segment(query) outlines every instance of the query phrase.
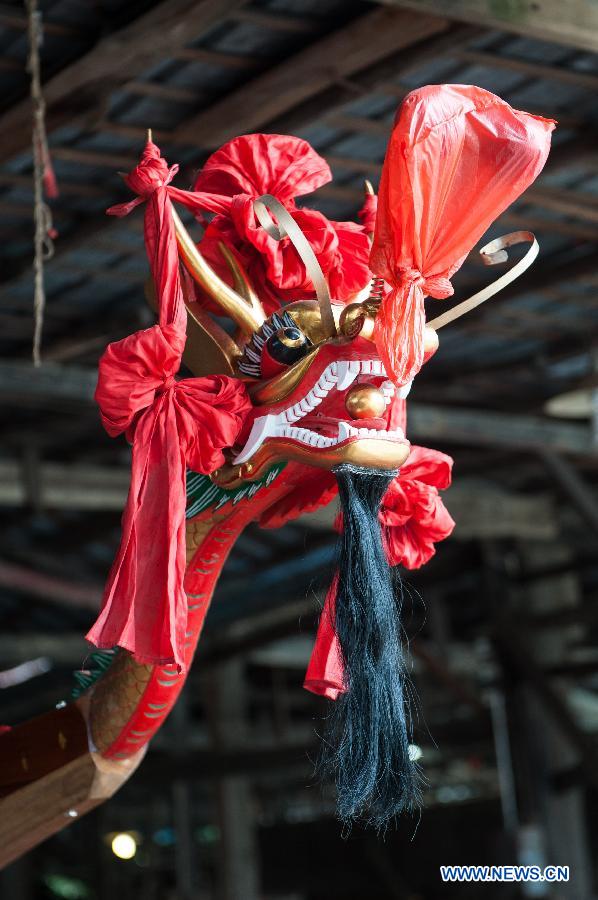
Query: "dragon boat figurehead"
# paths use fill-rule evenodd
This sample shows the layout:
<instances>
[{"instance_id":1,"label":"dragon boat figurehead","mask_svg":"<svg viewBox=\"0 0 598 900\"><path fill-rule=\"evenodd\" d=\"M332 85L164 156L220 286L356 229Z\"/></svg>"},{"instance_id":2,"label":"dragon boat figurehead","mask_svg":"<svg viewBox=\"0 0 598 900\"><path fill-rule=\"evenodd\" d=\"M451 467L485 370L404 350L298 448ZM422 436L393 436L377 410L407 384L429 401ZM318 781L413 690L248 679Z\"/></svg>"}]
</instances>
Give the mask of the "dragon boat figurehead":
<instances>
[{"instance_id":1,"label":"dragon boat figurehead","mask_svg":"<svg viewBox=\"0 0 598 900\"><path fill-rule=\"evenodd\" d=\"M229 460L210 477L223 488L234 488L242 482L258 480L274 463L293 462L331 470L343 463L370 469L395 472L407 460L411 447L405 436L405 401L413 380L398 386L391 380L376 348L374 333L382 287L378 278L347 306L330 298L324 276L300 229L285 209L276 207L278 226L271 225L264 212L268 198L261 198L261 215L278 239L291 238L317 289L318 299L293 301L266 317L255 291L239 261L224 244L220 248L234 278L235 288L229 287L205 261L180 220L176 218L177 241L186 269L201 288L238 326L234 340L197 304L193 290L188 292L187 307L189 313L187 363L195 374L205 374L209 364L245 381L253 405L235 447L227 455ZM425 326L424 362L439 348L435 329Z\"/></svg>"}]
</instances>

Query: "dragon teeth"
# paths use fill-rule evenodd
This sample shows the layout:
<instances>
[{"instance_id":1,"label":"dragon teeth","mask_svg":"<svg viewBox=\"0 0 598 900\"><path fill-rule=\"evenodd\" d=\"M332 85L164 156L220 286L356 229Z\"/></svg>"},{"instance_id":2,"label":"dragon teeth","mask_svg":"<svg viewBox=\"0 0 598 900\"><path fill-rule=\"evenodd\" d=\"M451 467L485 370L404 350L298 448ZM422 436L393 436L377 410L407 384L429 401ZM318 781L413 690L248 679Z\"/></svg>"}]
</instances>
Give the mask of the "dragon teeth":
<instances>
[{"instance_id":1,"label":"dragon teeth","mask_svg":"<svg viewBox=\"0 0 598 900\"><path fill-rule=\"evenodd\" d=\"M344 421L338 422L338 433L336 437L327 437L309 429L296 427L295 423L313 411L328 395L333 388L342 391L347 390L353 383L359 374L385 376L386 372L381 361L377 360L341 360L330 363L322 373L317 382L303 398L291 407L277 414L268 414L255 420L248 439L242 451L235 459L234 463L242 463L248 460L268 437L290 438L306 445L321 448L331 447L351 437L382 439L387 438L405 439L401 429L390 431L358 428ZM395 386L388 380L383 382L380 388L388 405L395 393ZM411 384L399 388L398 397L406 396ZM268 337L265 326L261 331Z\"/></svg>"},{"instance_id":2,"label":"dragon teeth","mask_svg":"<svg viewBox=\"0 0 598 900\"><path fill-rule=\"evenodd\" d=\"M338 390L346 390L353 382L360 371L361 367L359 361L339 361L337 366Z\"/></svg>"},{"instance_id":3,"label":"dragon teeth","mask_svg":"<svg viewBox=\"0 0 598 900\"><path fill-rule=\"evenodd\" d=\"M255 420L247 441L242 451L235 459L235 463L242 463L248 460L259 448L267 437L274 435L276 430L277 416L269 414Z\"/></svg>"},{"instance_id":4,"label":"dragon teeth","mask_svg":"<svg viewBox=\"0 0 598 900\"><path fill-rule=\"evenodd\" d=\"M356 429L354 428L346 422L340 421L338 424L338 441L340 442L346 439L356 432Z\"/></svg>"}]
</instances>

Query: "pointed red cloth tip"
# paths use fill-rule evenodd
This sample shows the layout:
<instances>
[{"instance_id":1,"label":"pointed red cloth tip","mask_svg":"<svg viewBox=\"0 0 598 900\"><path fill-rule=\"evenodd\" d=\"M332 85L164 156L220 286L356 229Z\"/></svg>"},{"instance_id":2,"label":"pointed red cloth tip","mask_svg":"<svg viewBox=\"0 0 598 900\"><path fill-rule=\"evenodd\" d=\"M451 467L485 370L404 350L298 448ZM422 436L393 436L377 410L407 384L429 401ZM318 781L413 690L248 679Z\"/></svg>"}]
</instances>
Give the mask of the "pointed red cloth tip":
<instances>
[{"instance_id":1,"label":"pointed red cloth tip","mask_svg":"<svg viewBox=\"0 0 598 900\"><path fill-rule=\"evenodd\" d=\"M546 163L554 121L516 110L488 91L470 85L432 85L413 91L403 100L386 153L378 196L378 211L370 264L373 273L385 279L393 287L376 318L375 341L387 371L399 386L406 383L417 374L423 362L424 296L444 299L453 293L449 280L493 221L534 181Z\"/></svg>"},{"instance_id":2,"label":"pointed red cloth tip","mask_svg":"<svg viewBox=\"0 0 598 900\"><path fill-rule=\"evenodd\" d=\"M366 193L363 205L358 215L364 230L369 236L374 234L378 203L378 198L376 194Z\"/></svg>"},{"instance_id":3,"label":"pointed red cloth tip","mask_svg":"<svg viewBox=\"0 0 598 900\"><path fill-rule=\"evenodd\" d=\"M346 691L343 683L344 671L342 656L339 642L334 628L335 614L335 604L338 585L338 574L337 572L327 593L318 628L316 639L303 685L306 690L335 701L340 694Z\"/></svg>"},{"instance_id":4,"label":"pointed red cloth tip","mask_svg":"<svg viewBox=\"0 0 598 900\"><path fill-rule=\"evenodd\" d=\"M185 668L184 640L187 618L187 600L183 587L186 560L185 541L186 468L208 475L224 462L223 449L233 445L252 406L242 382L222 375L175 381L186 339L186 317L179 272L179 262L170 196L187 195L168 186L177 169L168 167L155 144L148 141L141 162L125 180L139 196L108 211L123 216L145 200L145 241L159 304L159 324L109 345L100 362L96 396L104 426L111 437L125 433L133 444L131 484L123 516L121 544L106 585L101 613L86 638L101 648L122 647L130 651L138 661L146 664L173 663L181 670Z\"/></svg>"},{"instance_id":5,"label":"pointed red cloth tip","mask_svg":"<svg viewBox=\"0 0 598 900\"><path fill-rule=\"evenodd\" d=\"M209 158L196 180L194 190L206 210L216 213L201 242L201 252L220 277L231 284L231 276L220 252L220 243L226 244L239 259L255 287L268 315L279 309L281 304L314 297L314 289L298 253L288 240L276 241L265 232L256 217L253 206L255 199L267 193L275 196L293 216L305 234L328 280L332 296L340 302L349 302L372 278L368 265L370 246L367 233L374 228L370 216L368 227L351 222L333 222L316 210L296 207L296 199L317 189L331 180L331 173L327 163L306 141L291 136L272 134L252 134L238 137L227 143ZM197 299L209 309L210 300L202 295Z\"/></svg>"},{"instance_id":6,"label":"pointed red cloth tip","mask_svg":"<svg viewBox=\"0 0 598 900\"><path fill-rule=\"evenodd\" d=\"M40 151L42 166L42 181L44 194L47 199L55 199L59 196L59 192L57 182L50 155L48 146L45 140L40 140L38 146ZM50 238L55 236L49 234Z\"/></svg>"},{"instance_id":7,"label":"pointed red cloth tip","mask_svg":"<svg viewBox=\"0 0 598 900\"><path fill-rule=\"evenodd\" d=\"M386 554L390 566L401 565L408 569L419 568L434 555L436 543L450 535L455 525L438 492L450 486L453 461L450 456L428 448L412 446L411 452L399 475L391 483L384 497L379 515L384 535ZM334 627L335 603L338 581L337 575L329 589L321 616L315 643L304 683L306 689L334 700L344 691L342 655ZM342 528L342 519L338 517L335 527Z\"/></svg>"}]
</instances>

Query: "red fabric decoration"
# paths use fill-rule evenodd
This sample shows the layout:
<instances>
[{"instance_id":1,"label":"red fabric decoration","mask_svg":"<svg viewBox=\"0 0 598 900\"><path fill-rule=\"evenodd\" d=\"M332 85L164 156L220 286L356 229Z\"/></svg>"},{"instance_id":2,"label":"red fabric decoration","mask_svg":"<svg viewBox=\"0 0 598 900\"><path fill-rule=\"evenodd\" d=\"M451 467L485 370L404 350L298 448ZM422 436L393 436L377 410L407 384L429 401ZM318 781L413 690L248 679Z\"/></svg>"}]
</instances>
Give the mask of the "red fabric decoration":
<instances>
[{"instance_id":1,"label":"red fabric decoration","mask_svg":"<svg viewBox=\"0 0 598 900\"><path fill-rule=\"evenodd\" d=\"M387 557L391 566L402 565L409 569L419 568L435 554L435 544L450 535L455 524L437 492L450 486L453 461L448 455L427 448L412 446L410 455L398 477L394 479L384 497L379 516L384 531ZM327 594L304 684L307 690L335 700L343 690L343 665L340 649L334 628L334 607L337 585L336 577ZM343 527L340 515L334 524L338 528Z\"/></svg>"},{"instance_id":2,"label":"red fabric decoration","mask_svg":"<svg viewBox=\"0 0 598 900\"><path fill-rule=\"evenodd\" d=\"M141 163L125 180L138 195L134 200L109 210L110 214L124 215L146 200L145 241L159 303L159 324L109 345L100 362L96 396L105 428L112 437L124 433L133 443L131 486L123 516L121 544L107 583L100 616L86 637L99 647L108 648L118 645L131 651L139 662L152 664L174 662L181 670L184 665L183 643L187 617L187 602L183 587L185 567L185 467L207 475L224 462L222 448L233 446L251 405L242 382L221 375L175 381L186 339L186 311L183 300L170 194L188 201L186 193L167 187L178 168L169 169L155 144L148 142Z\"/></svg>"},{"instance_id":3,"label":"red fabric decoration","mask_svg":"<svg viewBox=\"0 0 598 900\"><path fill-rule=\"evenodd\" d=\"M378 204L378 198L376 194L371 194L367 193L362 207L358 214L364 230L369 235L373 235L375 228Z\"/></svg>"},{"instance_id":4,"label":"red fabric decoration","mask_svg":"<svg viewBox=\"0 0 598 900\"><path fill-rule=\"evenodd\" d=\"M418 373L423 360L424 296L445 299L453 294L450 279L489 226L538 176L547 158L554 121L512 109L506 102L481 88L465 85L432 85L411 92L403 102L388 146L381 179L378 210L370 267L375 274L384 278L392 287L376 319L375 340L387 371L399 385L407 382Z\"/></svg>"},{"instance_id":5,"label":"red fabric decoration","mask_svg":"<svg viewBox=\"0 0 598 900\"><path fill-rule=\"evenodd\" d=\"M257 220L253 208L254 199L266 193L272 194L288 209L304 232L328 280L333 298L347 302L366 285L370 277L368 262L370 245L363 226L350 222L332 222L315 210L296 207L296 197L310 193L332 179L328 164L302 139L280 135L253 134L235 138L210 157L195 182L194 189L202 209L217 213L201 240L201 252L220 277L232 283L218 245L222 242L235 251L259 293L265 309L269 315L283 303L313 297L314 290L301 259L288 239L277 242L266 233ZM202 297L203 304L210 307L210 301Z\"/></svg>"},{"instance_id":6,"label":"red fabric decoration","mask_svg":"<svg viewBox=\"0 0 598 900\"><path fill-rule=\"evenodd\" d=\"M306 690L335 701L340 693L344 692L343 680L344 670L340 645L334 628L335 616L335 603L338 581L338 575L336 575L327 593L323 609L320 618L316 639L303 685Z\"/></svg>"},{"instance_id":7,"label":"red fabric decoration","mask_svg":"<svg viewBox=\"0 0 598 900\"><path fill-rule=\"evenodd\" d=\"M387 558L391 566L402 565L409 569L419 568L435 554L435 544L449 536L455 525L438 492L450 486L453 461L451 457L439 451L412 445L411 452L398 477L394 479L384 497L379 516L385 532Z\"/></svg>"},{"instance_id":8,"label":"red fabric decoration","mask_svg":"<svg viewBox=\"0 0 598 900\"><path fill-rule=\"evenodd\" d=\"M56 199L59 195L58 186L47 142L45 139L40 139L38 146L42 164L42 180L44 193L47 199ZM49 236L54 237L54 235Z\"/></svg>"}]
</instances>

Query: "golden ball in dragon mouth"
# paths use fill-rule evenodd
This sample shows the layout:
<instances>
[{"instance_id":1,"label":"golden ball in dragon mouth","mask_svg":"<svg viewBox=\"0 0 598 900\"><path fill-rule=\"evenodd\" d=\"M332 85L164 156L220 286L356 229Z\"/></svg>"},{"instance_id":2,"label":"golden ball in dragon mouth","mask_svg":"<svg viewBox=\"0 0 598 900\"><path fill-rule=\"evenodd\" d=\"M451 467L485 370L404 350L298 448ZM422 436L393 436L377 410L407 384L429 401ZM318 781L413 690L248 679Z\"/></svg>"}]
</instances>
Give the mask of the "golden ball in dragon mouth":
<instances>
[{"instance_id":1,"label":"golden ball in dragon mouth","mask_svg":"<svg viewBox=\"0 0 598 900\"><path fill-rule=\"evenodd\" d=\"M382 392L372 385L364 384L352 388L347 394L345 400L345 407L352 419L365 419L381 417L385 411L386 405L384 396Z\"/></svg>"}]
</instances>

